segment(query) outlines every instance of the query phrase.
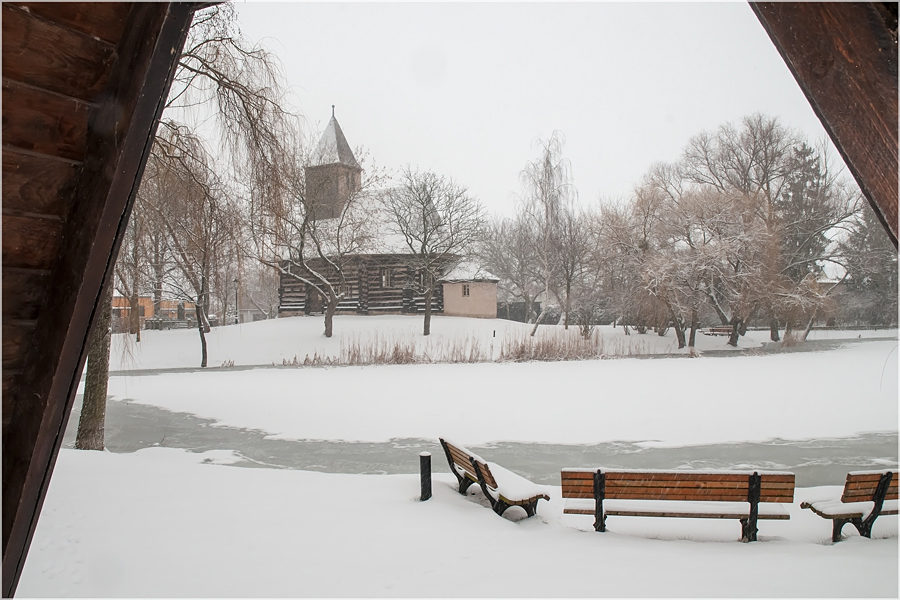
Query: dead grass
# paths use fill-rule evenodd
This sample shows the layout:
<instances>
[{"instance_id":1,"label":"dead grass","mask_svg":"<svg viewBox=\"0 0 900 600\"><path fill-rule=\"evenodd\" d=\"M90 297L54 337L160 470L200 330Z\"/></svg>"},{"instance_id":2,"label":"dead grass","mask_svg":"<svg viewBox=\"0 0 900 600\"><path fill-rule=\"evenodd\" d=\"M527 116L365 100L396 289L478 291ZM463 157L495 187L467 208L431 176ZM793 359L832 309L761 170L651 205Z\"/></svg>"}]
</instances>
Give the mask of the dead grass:
<instances>
[{"instance_id":1,"label":"dead grass","mask_svg":"<svg viewBox=\"0 0 900 600\"><path fill-rule=\"evenodd\" d=\"M786 333L783 338L781 343L782 347L793 347L797 345L802 342L803 332L791 331L790 333Z\"/></svg>"},{"instance_id":2,"label":"dead grass","mask_svg":"<svg viewBox=\"0 0 900 600\"><path fill-rule=\"evenodd\" d=\"M524 334L519 338L501 340L499 347L495 347L493 340L486 345L481 339L469 335L464 338L424 338L419 335L358 337L342 338L338 356L322 354L316 351L301 358L296 355L292 360L284 359L281 365L298 367L313 366L347 366L458 363L468 364L498 362L559 361L603 359L648 354L648 344L641 339L625 340L606 340L596 331L586 339L576 328L567 331L552 329L540 330L535 337Z\"/></svg>"}]
</instances>

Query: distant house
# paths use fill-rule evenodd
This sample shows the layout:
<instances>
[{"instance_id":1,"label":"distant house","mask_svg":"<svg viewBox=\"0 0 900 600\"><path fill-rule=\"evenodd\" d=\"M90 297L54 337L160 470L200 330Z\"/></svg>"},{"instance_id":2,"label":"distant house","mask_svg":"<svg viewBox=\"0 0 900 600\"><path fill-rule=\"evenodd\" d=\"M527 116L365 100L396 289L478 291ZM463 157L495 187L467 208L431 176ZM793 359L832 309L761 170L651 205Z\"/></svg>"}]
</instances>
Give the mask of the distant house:
<instances>
[{"instance_id":1,"label":"distant house","mask_svg":"<svg viewBox=\"0 0 900 600\"><path fill-rule=\"evenodd\" d=\"M344 296L337 309L337 314L412 314L424 312L424 298L421 284L424 274L416 268L412 254L403 242L385 234L380 244L382 251L349 256L344 272L346 282ZM338 216L351 195L360 190L362 169L355 158L339 124L333 115L318 145L317 152L321 164L306 168L307 196L316 219L328 219ZM462 316L496 317L496 278L478 271L472 264L454 271L458 258L449 259L432 297L432 313ZM324 311L325 301L314 288L285 273L280 276L278 317L320 314ZM339 281L338 273L321 259L315 258L306 262L336 285ZM448 294L452 295L448 311L446 302Z\"/></svg>"},{"instance_id":2,"label":"distant house","mask_svg":"<svg viewBox=\"0 0 900 600\"><path fill-rule=\"evenodd\" d=\"M482 270L476 265L472 263L461 263L449 271L441 280L443 289L443 314L450 316L464 316L484 318L497 318L497 290L498 278Z\"/></svg>"},{"instance_id":3,"label":"distant house","mask_svg":"<svg viewBox=\"0 0 900 600\"><path fill-rule=\"evenodd\" d=\"M158 308L151 296L139 296L138 301L138 312L140 328L144 329L147 318L153 320L194 321L194 304L188 301L166 300L160 300ZM123 332L130 329L131 307L128 298L121 296L112 296L112 328L115 333Z\"/></svg>"}]
</instances>

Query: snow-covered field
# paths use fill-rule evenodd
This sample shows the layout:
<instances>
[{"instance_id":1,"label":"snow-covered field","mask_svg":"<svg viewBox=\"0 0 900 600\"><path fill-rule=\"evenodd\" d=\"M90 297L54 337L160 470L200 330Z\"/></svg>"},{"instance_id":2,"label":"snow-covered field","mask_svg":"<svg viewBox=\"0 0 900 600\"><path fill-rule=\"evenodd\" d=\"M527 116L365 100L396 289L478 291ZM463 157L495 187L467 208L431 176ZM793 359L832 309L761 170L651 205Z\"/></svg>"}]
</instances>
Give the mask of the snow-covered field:
<instances>
[{"instance_id":1,"label":"snow-covered field","mask_svg":"<svg viewBox=\"0 0 900 600\"><path fill-rule=\"evenodd\" d=\"M839 492L839 488L797 489L790 521L760 521L759 542L741 544L739 522L692 519L608 518L608 533L593 533L591 517L563 515L558 488L550 487L551 502L539 502L537 517L516 522L499 516L477 502L480 496L464 498L452 490L450 474L437 474L432 500L418 503L419 484L417 475L341 475L288 470L246 469L209 464L229 460L228 452L192 454L179 450L156 448L130 455L62 450L18 591L18 596L207 597L411 597L829 597L898 596L897 516L878 519L872 540L861 538L848 526L848 540L830 544L830 523L798 507L801 500Z\"/></svg>"},{"instance_id":2,"label":"snow-covered field","mask_svg":"<svg viewBox=\"0 0 900 600\"><path fill-rule=\"evenodd\" d=\"M799 508L800 501L839 493L841 481L824 488L797 489L789 522L762 521L759 543L740 544L738 522L688 519L610 518L608 534L594 533L589 517L563 515L559 489L551 486L534 519L499 518L475 496L456 495L450 474L436 473L433 500L418 503L418 475L352 475L228 467L235 459L229 448L203 454L153 447L130 455L62 450L18 591L21 596L800 596L898 596L897 516L879 518L872 541L860 538L849 525L845 542L830 544L831 523ZM664 359L627 358L564 363L445 364L348 367L230 369L113 376L109 385L113 401L129 400L213 419L222 425L258 429L281 438L363 440L449 437L469 446L503 440L574 443L626 440L671 445L747 440L843 437L866 431L897 431L898 416L897 331L826 333L858 341L821 352ZM299 318L220 328L211 335L210 364L269 365L312 352L340 352L340 337L393 336L418 340L419 317L337 318L335 340L321 338L321 320ZM147 332L131 362L122 362L122 337L117 338L118 368L155 369L196 365L198 347L196 331ZM525 333L522 324L437 317L434 340L481 339L485 342ZM643 354L663 351L675 341L648 334ZM740 344L745 348L766 341L768 332L751 332ZM701 350L726 348L724 339L701 336ZM859 337L894 337L891 341L859 341ZM605 327L611 346L621 337ZM443 457L435 456L437 471L444 471ZM490 460L490 448L478 451Z\"/></svg>"},{"instance_id":3,"label":"snow-covered field","mask_svg":"<svg viewBox=\"0 0 900 600\"><path fill-rule=\"evenodd\" d=\"M421 336L423 317L394 315L377 317L355 316L335 316L334 335L330 339L323 337L323 317L298 317L214 328L207 337L210 368L231 361L236 365L281 365L284 361L303 360L306 356L339 357L342 349L352 344L415 343L419 351L438 355L459 340L475 343L487 353L490 349L496 357L503 343L525 339L532 326L507 320L435 316L432 321L432 336ZM200 363L200 335L194 330L142 331L142 342L135 344L133 336L113 335L110 370L118 370L198 367ZM653 333L625 335L622 328L597 327L606 354L622 356L667 353L678 353L674 330L661 337ZM758 347L769 340L769 331L750 331L740 341L737 349L727 346L725 337L698 334L696 343L699 350L742 350ZM849 339L879 337L897 337L897 329L860 331L812 331L809 339ZM554 336L562 333L560 326L541 326L538 331L540 336ZM569 335L576 336L576 329L570 328Z\"/></svg>"}]
</instances>

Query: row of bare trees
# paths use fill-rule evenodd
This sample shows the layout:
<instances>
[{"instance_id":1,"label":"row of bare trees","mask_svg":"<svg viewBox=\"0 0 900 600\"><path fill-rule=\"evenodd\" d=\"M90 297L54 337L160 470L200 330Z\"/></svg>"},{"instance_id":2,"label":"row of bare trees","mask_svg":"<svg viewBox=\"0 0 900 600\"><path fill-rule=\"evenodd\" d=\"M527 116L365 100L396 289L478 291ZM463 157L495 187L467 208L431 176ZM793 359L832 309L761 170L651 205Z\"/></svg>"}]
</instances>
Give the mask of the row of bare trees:
<instances>
[{"instance_id":1,"label":"row of bare trees","mask_svg":"<svg viewBox=\"0 0 900 600\"><path fill-rule=\"evenodd\" d=\"M835 306L834 294L843 294L842 305L855 293L860 313L873 318L876 306L888 306L875 320L896 323L897 256L881 231L873 230L874 220L857 187L835 170L825 145L815 147L774 118L757 114L693 137L677 163L653 165L626 200L581 210L575 205L568 166L561 154L561 138L556 134L541 146L540 158L523 170L526 190L516 217L493 220L482 243L481 256L487 267L501 278L501 294L523 302L536 329L551 302L560 308L565 328L575 322L586 336L600 320L620 322L626 331L674 331L680 347L693 346L701 323L730 326L729 344L736 345L750 323L762 321L770 325L772 340L779 341L782 328L805 339L816 320ZM534 316L531 305L538 296L544 300L540 315ZM881 301L872 300L875 292L883 294Z\"/></svg>"}]
</instances>

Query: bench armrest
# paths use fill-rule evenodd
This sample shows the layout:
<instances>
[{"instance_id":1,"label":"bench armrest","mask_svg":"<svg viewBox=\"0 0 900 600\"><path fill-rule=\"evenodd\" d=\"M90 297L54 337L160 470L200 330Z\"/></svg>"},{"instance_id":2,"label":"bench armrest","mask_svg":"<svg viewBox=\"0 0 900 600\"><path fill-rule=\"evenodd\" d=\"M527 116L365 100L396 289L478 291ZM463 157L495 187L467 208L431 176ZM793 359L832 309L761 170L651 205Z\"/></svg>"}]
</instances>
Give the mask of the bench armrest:
<instances>
[{"instance_id":1,"label":"bench armrest","mask_svg":"<svg viewBox=\"0 0 900 600\"><path fill-rule=\"evenodd\" d=\"M496 491L507 499L513 501L522 501L531 499L538 496L542 496L549 501L549 496L547 493L547 486L535 484L523 477L495 463L489 462L488 466L497 484Z\"/></svg>"}]
</instances>

